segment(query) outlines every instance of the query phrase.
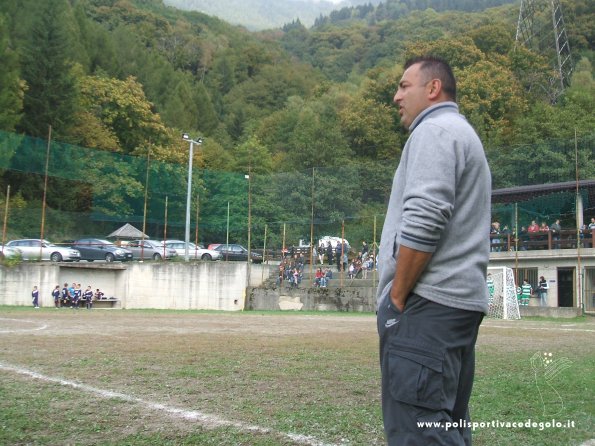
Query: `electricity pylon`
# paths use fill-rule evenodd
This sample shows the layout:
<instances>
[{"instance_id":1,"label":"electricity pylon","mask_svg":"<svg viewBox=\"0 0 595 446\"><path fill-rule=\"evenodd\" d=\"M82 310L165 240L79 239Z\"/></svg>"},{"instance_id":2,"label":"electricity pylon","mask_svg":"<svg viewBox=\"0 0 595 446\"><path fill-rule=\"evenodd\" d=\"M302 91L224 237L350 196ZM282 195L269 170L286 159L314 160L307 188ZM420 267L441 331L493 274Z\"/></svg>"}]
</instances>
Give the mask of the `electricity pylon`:
<instances>
[{"instance_id":1,"label":"electricity pylon","mask_svg":"<svg viewBox=\"0 0 595 446\"><path fill-rule=\"evenodd\" d=\"M562 12L559 0L521 0L516 36L516 45L521 45L545 57L552 66L552 73L548 80L546 85L541 85L548 95L552 103L556 102L558 98L569 84L573 66L570 49Z\"/></svg>"}]
</instances>

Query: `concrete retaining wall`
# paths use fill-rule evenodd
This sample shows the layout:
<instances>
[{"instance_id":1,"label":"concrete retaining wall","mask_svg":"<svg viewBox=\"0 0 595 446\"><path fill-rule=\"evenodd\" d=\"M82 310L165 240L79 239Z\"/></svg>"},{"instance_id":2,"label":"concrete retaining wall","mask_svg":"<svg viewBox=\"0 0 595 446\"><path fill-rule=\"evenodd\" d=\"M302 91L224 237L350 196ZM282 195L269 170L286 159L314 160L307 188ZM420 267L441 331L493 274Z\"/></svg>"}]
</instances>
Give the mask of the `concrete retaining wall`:
<instances>
[{"instance_id":1,"label":"concrete retaining wall","mask_svg":"<svg viewBox=\"0 0 595 446\"><path fill-rule=\"evenodd\" d=\"M573 318L578 317L582 315L582 311L580 308L560 307L550 307L528 306L527 307L519 306L521 318L526 317L540 317L563 318Z\"/></svg>"},{"instance_id":2,"label":"concrete retaining wall","mask_svg":"<svg viewBox=\"0 0 595 446\"><path fill-rule=\"evenodd\" d=\"M337 311L364 312L375 312L376 300L373 288L299 288L271 287L252 288L248 289L248 300L247 309L254 310L272 310Z\"/></svg>"},{"instance_id":3,"label":"concrete retaining wall","mask_svg":"<svg viewBox=\"0 0 595 446\"><path fill-rule=\"evenodd\" d=\"M55 286L73 282L80 283L84 289L90 284L93 290L100 288L106 296L120 299L118 307L132 309L202 309L236 311L244 308L245 291L247 287L247 264L242 262L197 262L188 264L176 262L141 262L104 264L94 263L24 263L11 267L0 266L0 304L9 305L31 305L31 289L36 284L40 290L40 305L46 307L54 305L51 293ZM250 286L258 286L268 277L269 269L268 265L250 265Z\"/></svg>"}]
</instances>

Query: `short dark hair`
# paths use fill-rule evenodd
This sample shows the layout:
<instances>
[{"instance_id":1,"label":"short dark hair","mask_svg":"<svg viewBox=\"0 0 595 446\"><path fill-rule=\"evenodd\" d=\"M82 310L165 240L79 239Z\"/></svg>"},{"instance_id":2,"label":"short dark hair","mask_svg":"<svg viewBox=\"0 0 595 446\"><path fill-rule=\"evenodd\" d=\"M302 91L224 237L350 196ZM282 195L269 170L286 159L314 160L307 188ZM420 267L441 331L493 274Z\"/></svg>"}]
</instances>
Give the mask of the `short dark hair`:
<instances>
[{"instance_id":1,"label":"short dark hair","mask_svg":"<svg viewBox=\"0 0 595 446\"><path fill-rule=\"evenodd\" d=\"M406 70L411 66L417 64L421 64L420 71L429 76L428 81L432 79L439 79L442 83L442 88L446 95L454 101L456 101L456 81L451 67L445 60L439 57L431 55L424 55L409 59L405 62L404 69Z\"/></svg>"}]
</instances>

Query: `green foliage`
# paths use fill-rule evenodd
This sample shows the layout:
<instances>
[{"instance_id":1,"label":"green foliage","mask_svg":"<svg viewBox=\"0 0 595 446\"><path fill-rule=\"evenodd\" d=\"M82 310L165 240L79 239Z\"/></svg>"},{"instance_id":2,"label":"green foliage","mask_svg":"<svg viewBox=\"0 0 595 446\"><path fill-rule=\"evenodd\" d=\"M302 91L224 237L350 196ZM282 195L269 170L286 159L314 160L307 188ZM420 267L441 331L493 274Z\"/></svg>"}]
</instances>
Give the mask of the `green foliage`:
<instances>
[{"instance_id":1,"label":"green foliage","mask_svg":"<svg viewBox=\"0 0 595 446\"><path fill-rule=\"evenodd\" d=\"M562 2L576 65L571 85L553 106L544 90L551 70L543 55L513 44L519 6L497 0L471 1L395 0L343 8L308 29L299 20L269 32L251 33L207 15L167 8L158 0L114 1L92 0L76 2L49 0L38 5L34 0L6 0L0 3L0 129L16 130L35 139L9 133L0 134L0 187L9 185L33 208L42 200L48 125L53 125L47 201L50 208L62 213L77 212L92 216L96 228L102 220L143 220L145 191L149 225L162 225L168 199L168 222L174 234L184 223L188 144L179 138L182 131L207 138L195 153L192 197L200 196L200 205L193 199L192 212L200 211L200 230L220 242L226 230L229 202L231 235L243 241L247 222L247 182L243 175L253 172L253 229L261 234L267 224L277 240L284 222L294 222L293 236L308 236L314 194L314 217L321 231L336 234L341 221L366 221L383 210L393 172L407 137L392 102L405 58L422 53L437 53L452 62L458 80L460 108L481 135L494 175L494 187L573 179L574 132L577 136L582 178L593 178L593 32L589 20L595 9L591 2L572 0ZM370 238L367 226L353 236ZM62 227L76 232L78 228L63 223ZM145 190L148 161L149 183Z\"/></svg>"},{"instance_id":2,"label":"green foliage","mask_svg":"<svg viewBox=\"0 0 595 446\"><path fill-rule=\"evenodd\" d=\"M23 77L27 84L23 101L24 113L18 126L19 130L34 136L47 136L48 126L52 126L55 137L67 138L72 127L77 106L77 92L74 77L71 71L72 60L70 51L73 40L68 31L68 21L70 10L66 0L48 0L30 11L33 15L33 20L27 34L28 38L24 43L24 48L21 54L21 69Z\"/></svg>"},{"instance_id":3,"label":"green foliage","mask_svg":"<svg viewBox=\"0 0 595 446\"><path fill-rule=\"evenodd\" d=\"M19 78L19 67L17 55L9 44L9 36L6 21L1 13L0 15L0 66L2 66L0 73L0 130L13 131L21 116L24 89L24 85Z\"/></svg>"},{"instance_id":4,"label":"green foliage","mask_svg":"<svg viewBox=\"0 0 595 446\"><path fill-rule=\"evenodd\" d=\"M96 117L103 126L116 138L120 150L126 153L131 153L134 149L144 146L147 142L161 143L167 140L167 132L159 117L152 110L152 105L146 99L142 87L132 76L123 81L101 77L92 77L81 78L82 105L87 109L93 110Z\"/></svg>"}]
</instances>

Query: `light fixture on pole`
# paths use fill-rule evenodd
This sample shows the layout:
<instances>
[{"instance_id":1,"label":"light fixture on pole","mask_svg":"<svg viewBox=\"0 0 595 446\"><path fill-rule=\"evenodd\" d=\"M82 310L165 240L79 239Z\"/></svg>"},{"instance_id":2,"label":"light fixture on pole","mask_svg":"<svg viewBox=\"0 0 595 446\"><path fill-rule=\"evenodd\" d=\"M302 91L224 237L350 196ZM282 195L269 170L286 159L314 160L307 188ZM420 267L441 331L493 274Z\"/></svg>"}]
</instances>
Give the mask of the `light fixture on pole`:
<instances>
[{"instance_id":1,"label":"light fixture on pole","mask_svg":"<svg viewBox=\"0 0 595 446\"><path fill-rule=\"evenodd\" d=\"M203 141L203 138L198 138L194 141L187 133L183 133L182 138L190 143L188 168L187 191L186 216L185 227L185 261L188 262L189 260L190 227L190 219L191 197L192 169L193 156L194 144L201 145Z\"/></svg>"}]
</instances>

